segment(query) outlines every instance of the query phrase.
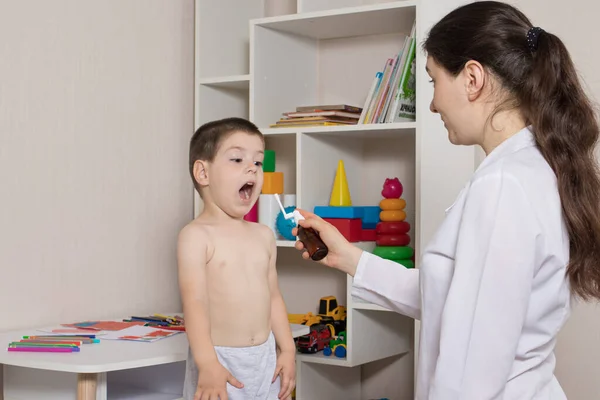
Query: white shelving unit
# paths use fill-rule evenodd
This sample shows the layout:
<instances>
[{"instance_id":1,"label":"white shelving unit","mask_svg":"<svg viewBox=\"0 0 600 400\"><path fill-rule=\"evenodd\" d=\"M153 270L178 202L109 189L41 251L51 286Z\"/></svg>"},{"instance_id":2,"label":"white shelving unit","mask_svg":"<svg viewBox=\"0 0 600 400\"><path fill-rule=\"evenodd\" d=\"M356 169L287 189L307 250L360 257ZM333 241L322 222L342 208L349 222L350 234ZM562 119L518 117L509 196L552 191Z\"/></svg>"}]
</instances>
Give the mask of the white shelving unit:
<instances>
[{"instance_id":1,"label":"white shelving unit","mask_svg":"<svg viewBox=\"0 0 600 400\"><path fill-rule=\"evenodd\" d=\"M284 173L284 193L296 195L297 206L310 210L319 205L327 205L339 159L343 160L354 205L379 205L384 178L398 177L404 186L407 220L411 225L411 244L415 249L417 267L420 252L444 216L444 209L450 205L473 171L474 161L473 149L452 147L438 116L428 110L433 91L426 74L424 54L417 48L417 119L413 122L324 127L288 128L268 128L285 112L294 111L297 106L324 104L348 104L362 107L375 73L381 70L386 59L399 52L416 19L418 44L432 24L461 2L454 0L407 0L403 1L367 0L298 0L277 9L294 9L297 13L273 16L273 0L196 0L196 81L195 128L210 120L232 116L248 118L259 126L266 139L266 147L276 152L276 170ZM297 400L341 399L346 400L379 398L412 399L417 328L412 320L378 306L355 299L349 294L353 278L301 258L290 241L279 240L278 245L278 268L281 288L290 313L316 312L320 297L334 295L347 309L347 358L298 354ZM356 244L369 252L375 246L374 241ZM199 213L203 205L195 194L195 215Z\"/></svg>"}]
</instances>

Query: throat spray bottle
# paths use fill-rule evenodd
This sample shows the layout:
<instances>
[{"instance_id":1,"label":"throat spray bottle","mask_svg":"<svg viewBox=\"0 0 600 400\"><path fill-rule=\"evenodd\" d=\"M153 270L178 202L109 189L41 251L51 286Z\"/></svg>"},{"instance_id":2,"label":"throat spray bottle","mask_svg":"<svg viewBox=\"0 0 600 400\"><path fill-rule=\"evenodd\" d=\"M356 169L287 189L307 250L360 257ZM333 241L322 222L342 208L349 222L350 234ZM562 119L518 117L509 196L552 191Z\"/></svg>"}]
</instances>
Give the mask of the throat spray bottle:
<instances>
[{"instance_id":1,"label":"throat spray bottle","mask_svg":"<svg viewBox=\"0 0 600 400\"><path fill-rule=\"evenodd\" d=\"M301 241L308 252L312 260L318 261L324 258L328 253L328 249L316 231L311 228L305 228L297 224L299 220L305 219L300 213L299 211L295 210L291 213L286 213L278 194L275 194L276 199L283 215L285 219L293 219L298 231L298 239Z\"/></svg>"}]
</instances>

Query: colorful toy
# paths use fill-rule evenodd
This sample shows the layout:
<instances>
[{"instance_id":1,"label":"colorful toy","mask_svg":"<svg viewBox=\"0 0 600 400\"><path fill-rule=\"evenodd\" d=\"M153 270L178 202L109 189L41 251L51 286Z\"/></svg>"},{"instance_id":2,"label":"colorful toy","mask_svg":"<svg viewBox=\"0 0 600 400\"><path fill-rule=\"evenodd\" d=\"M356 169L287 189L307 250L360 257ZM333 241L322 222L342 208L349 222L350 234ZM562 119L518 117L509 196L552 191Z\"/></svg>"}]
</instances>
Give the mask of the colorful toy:
<instances>
[{"instance_id":1,"label":"colorful toy","mask_svg":"<svg viewBox=\"0 0 600 400\"><path fill-rule=\"evenodd\" d=\"M347 218L340 219L332 218L324 218L324 220L328 222L337 228L340 233L350 242L358 242L362 240L362 222L360 218L347 219Z\"/></svg>"},{"instance_id":2,"label":"colorful toy","mask_svg":"<svg viewBox=\"0 0 600 400\"><path fill-rule=\"evenodd\" d=\"M284 173L275 170L276 162L276 154L274 150L265 150L263 165L264 180L260 196L250 211L244 216L244 220L252 222L257 222L267 226L272 230L276 240L284 239L287 240L295 240L295 237L291 235L291 228L289 226L294 221L283 221L280 217L281 213L276 200L275 195L283 195L286 207L293 207L295 210L295 195L291 194L284 194Z\"/></svg>"},{"instance_id":3,"label":"colorful toy","mask_svg":"<svg viewBox=\"0 0 600 400\"><path fill-rule=\"evenodd\" d=\"M311 326L309 334L298 337L297 342L297 348L298 352L303 353L316 353L328 347L331 339L331 332L326 325L318 324Z\"/></svg>"},{"instance_id":4,"label":"colorful toy","mask_svg":"<svg viewBox=\"0 0 600 400\"><path fill-rule=\"evenodd\" d=\"M258 222L258 198L254 205L248 213L244 216L244 220L251 222Z\"/></svg>"},{"instance_id":5,"label":"colorful toy","mask_svg":"<svg viewBox=\"0 0 600 400\"><path fill-rule=\"evenodd\" d=\"M276 170L276 156L274 151L266 149L264 152L263 166L263 172L266 173L271 172L275 172Z\"/></svg>"},{"instance_id":6,"label":"colorful toy","mask_svg":"<svg viewBox=\"0 0 600 400\"><path fill-rule=\"evenodd\" d=\"M289 323L310 326L322 324L329 328L332 336L336 333L346 329L346 321L347 311L345 306L338 305L337 300L335 296L327 296L320 299L318 315L316 315L311 312L304 314L288 314L288 319Z\"/></svg>"},{"instance_id":7,"label":"colorful toy","mask_svg":"<svg viewBox=\"0 0 600 400\"><path fill-rule=\"evenodd\" d=\"M332 206L351 206L352 204L350 193L347 181L343 160L339 160L334 182L333 188L331 193L329 205Z\"/></svg>"},{"instance_id":8,"label":"colorful toy","mask_svg":"<svg viewBox=\"0 0 600 400\"><path fill-rule=\"evenodd\" d=\"M297 238L292 234L292 230L296 225L294 219L286 219L284 214L281 210L277 215L276 224L276 228L278 233L286 240L294 240ZM294 206L290 206L284 208L286 214L292 213L297 208Z\"/></svg>"},{"instance_id":9,"label":"colorful toy","mask_svg":"<svg viewBox=\"0 0 600 400\"><path fill-rule=\"evenodd\" d=\"M261 194L283 194L284 186L284 179L283 172L264 172L264 180L262 189Z\"/></svg>"},{"instance_id":10,"label":"colorful toy","mask_svg":"<svg viewBox=\"0 0 600 400\"><path fill-rule=\"evenodd\" d=\"M313 212L336 227L348 241L352 242L367 241L376 241L376 235L375 229L380 219L381 210L379 206L353 206L347 181L343 160L339 160L333 188L330 197L329 206L315 206Z\"/></svg>"},{"instance_id":11,"label":"colorful toy","mask_svg":"<svg viewBox=\"0 0 600 400\"><path fill-rule=\"evenodd\" d=\"M388 178L387 177L384 183L383 189L381 193L382 196L387 199L398 199L402 196L403 192L403 187L398 178L396 177L392 179Z\"/></svg>"},{"instance_id":12,"label":"colorful toy","mask_svg":"<svg viewBox=\"0 0 600 400\"><path fill-rule=\"evenodd\" d=\"M385 198L380 201L379 206L381 210L379 217L381 221L376 224L376 246L373 251L374 254L386 259L394 261L408 268L414 268L414 252L413 248L409 246L411 240L409 235L410 225L406 220L406 213L404 209L406 205L406 201L401 198L403 191L403 187L398 178L386 178L381 194Z\"/></svg>"},{"instance_id":13,"label":"colorful toy","mask_svg":"<svg viewBox=\"0 0 600 400\"><path fill-rule=\"evenodd\" d=\"M328 345L323 351L323 356L330 356L333 354L339 358L345 358L347 354L346 336L346 332L342 330L337 336L330 340Z\"/></svg>"},{"instance_id":14,"label":"colorful toy","mask_svg":"<svg viewBox=\"0 0 600 400\"><path fill-rule=\"evenodd\" d=\"M375 242L377 240L377 236L376 229L362 229L361 234L361 239L359 240L367 242L371 241Z\"/></svg>"}]
</instances>

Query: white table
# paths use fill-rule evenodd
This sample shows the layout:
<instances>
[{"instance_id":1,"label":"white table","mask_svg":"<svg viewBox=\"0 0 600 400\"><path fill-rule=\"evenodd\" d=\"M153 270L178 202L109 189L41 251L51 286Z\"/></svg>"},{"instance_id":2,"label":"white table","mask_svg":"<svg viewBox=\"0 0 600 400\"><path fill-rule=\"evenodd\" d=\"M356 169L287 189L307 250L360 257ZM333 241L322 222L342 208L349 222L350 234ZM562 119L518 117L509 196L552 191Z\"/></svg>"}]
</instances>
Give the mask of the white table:
<instances>
[{"instance_id":1,"label":"white table","mask_svg":"<svg viewBox=\"0 0 600 400\"><path fill-rule=\"evenodd\" d=\"M4 364L3 375L0 369L0 400L66 400L70 399L85 400L129 399L160 400L173 400L181 398L185 367L188 351L188 342L185 332L180 334L151 343L115 340L103 340L99 343L82 345L80 353L14 353L0 350L0 368ZM34 329L0 333L0 346L7 346L9 342L19 340L25 335L44 334ZM294 338L309 333L309 328L302 325L291 324Z\"/></svg>"}]
</instances>

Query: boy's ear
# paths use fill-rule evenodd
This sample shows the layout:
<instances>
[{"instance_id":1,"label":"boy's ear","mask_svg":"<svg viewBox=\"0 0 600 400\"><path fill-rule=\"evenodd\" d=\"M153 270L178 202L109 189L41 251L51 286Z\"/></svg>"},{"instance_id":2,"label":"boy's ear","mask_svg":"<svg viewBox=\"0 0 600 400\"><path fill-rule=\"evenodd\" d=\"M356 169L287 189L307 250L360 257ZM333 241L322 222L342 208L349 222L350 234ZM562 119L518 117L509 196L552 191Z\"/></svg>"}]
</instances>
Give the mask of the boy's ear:
<instances>
[{"instance_id":1,"label":"boy's ear","mask_svg":"<svg viewBox=\"0 0 600 400\"><path fill-rule=\"evenodd\" d=\"M196 181L201 186L208 186L209 182L208 171L208 162L201 160L196 160L194 164L193 170L193 174Z\"/></svg>"}]
</instances>

